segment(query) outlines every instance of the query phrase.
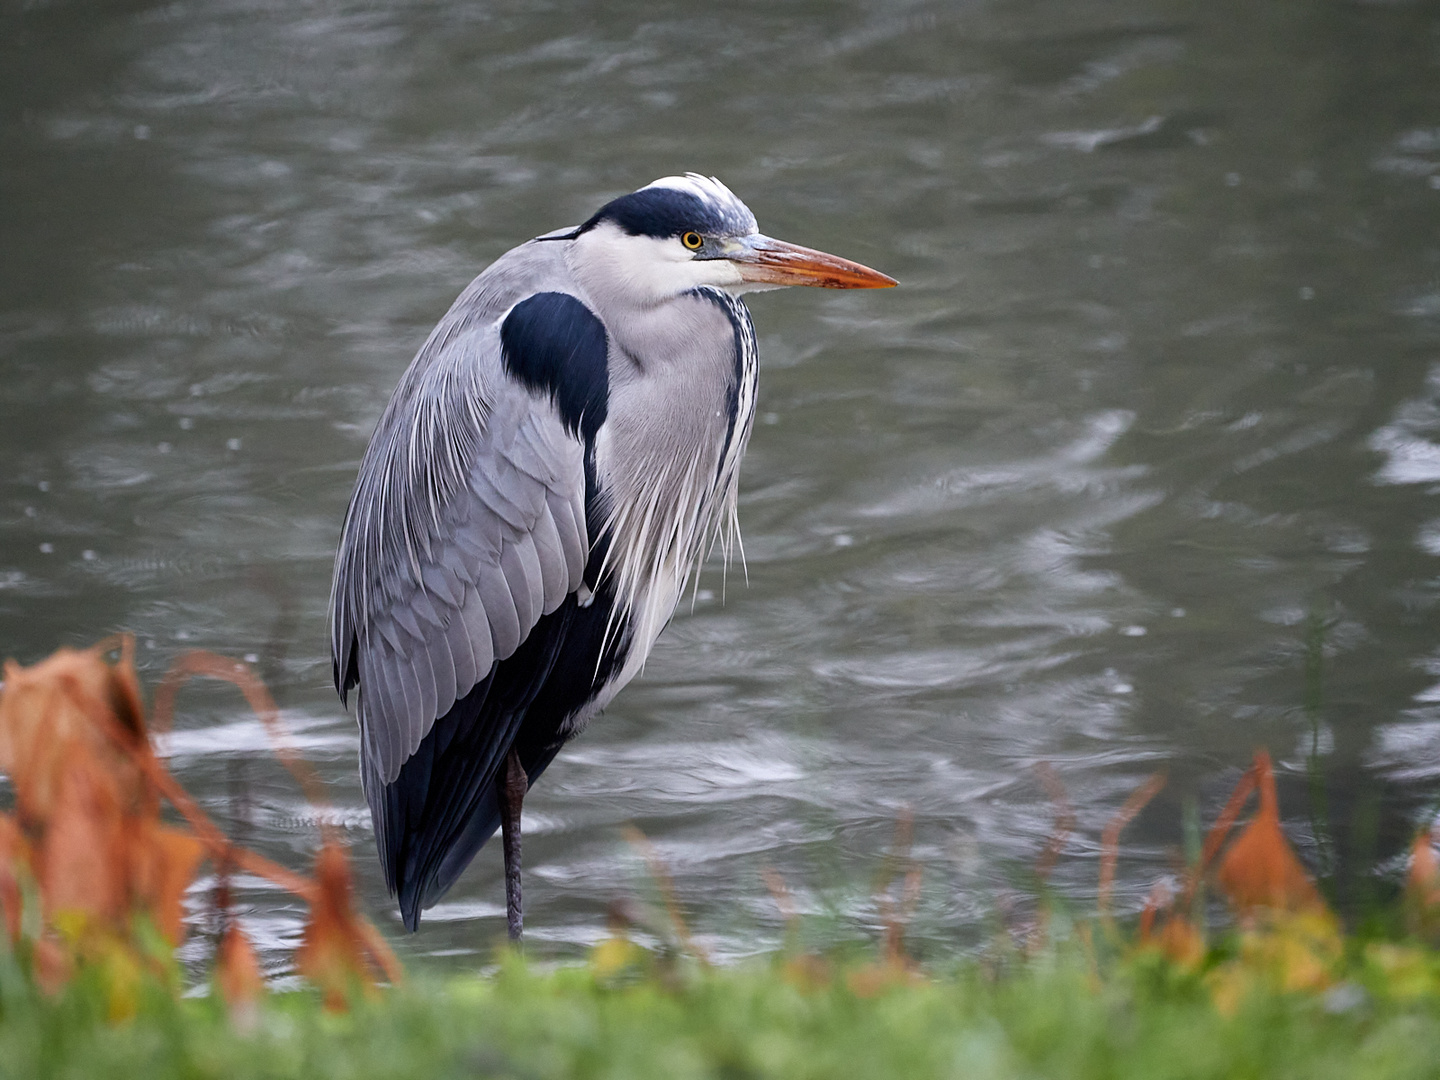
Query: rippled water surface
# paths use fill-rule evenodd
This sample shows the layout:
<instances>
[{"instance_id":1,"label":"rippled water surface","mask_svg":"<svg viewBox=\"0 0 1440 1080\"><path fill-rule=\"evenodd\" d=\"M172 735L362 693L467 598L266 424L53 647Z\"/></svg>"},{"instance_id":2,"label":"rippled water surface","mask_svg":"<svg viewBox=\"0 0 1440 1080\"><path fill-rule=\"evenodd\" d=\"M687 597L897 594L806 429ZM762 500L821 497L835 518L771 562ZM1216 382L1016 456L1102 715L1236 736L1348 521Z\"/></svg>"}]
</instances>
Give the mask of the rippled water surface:
<instances>
[{"instance_id":1,"label":"rippled water surface","mask_svg":"<svg viewBox=\"0 0 1440 1080\"><path fill-rule=\"evenodd\" d=\"M270 757L263 731L228 687L187 688L170 750L178 773L218 817L269 853L298 865L323 816L352 834L368 907L396 937L357 780L355 728L330 689L324 623L333 545L366 438L402 368L463 284L499 253L660 175L688 169L720 175L752 206L766 232L882 267L904 285L885 293L778 292L753 299L763 378L741 503L749 582L711 570L636 682L551 768L526 804L527 922L537 948L562 956L602 935L610 902L652 891L624 824L653 837L698 933L721 956L775 944L782 922L761 871L778 869L802 907L850 927L876 924L869 887L898 816L911 807L925 876L916 936L933 953L966 945L1023 892L1056 813L1036 766L1049 762L1077 816L1056 883L1088 905L1102 824L1145 774L1167 767L1170 785L1127 833L1123 904L1173 865L1186 804L1210 816L1258 743L1274 750L1295 838L1313 862L1305 758L1318 748L1344 902L1354 904L1440 787L1440 11L1432 4L1153 2L546 4L252 0L120 3L7 5L0 26L0 653L25 660L123 628L136 634L147 681L189 647L251 657L275 692L298 742L332 782L333 807L310 809ZM500 853L492 846L402 952L474 963L503 930ZM255 885L243 893L249 923L279 971L300 930L295 903Z\"/></svg>"}]
</instances>

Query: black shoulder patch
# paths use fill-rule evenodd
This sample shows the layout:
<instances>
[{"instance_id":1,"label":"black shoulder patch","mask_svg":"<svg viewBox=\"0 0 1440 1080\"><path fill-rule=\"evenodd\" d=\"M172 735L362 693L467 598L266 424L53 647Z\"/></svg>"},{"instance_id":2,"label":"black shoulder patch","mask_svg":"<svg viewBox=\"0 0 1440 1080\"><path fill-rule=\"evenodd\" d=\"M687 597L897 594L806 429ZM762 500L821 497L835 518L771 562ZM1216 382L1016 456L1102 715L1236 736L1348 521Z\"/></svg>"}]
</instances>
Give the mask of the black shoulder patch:
<instances>
[{"instance_id":1,"label":"black shoulder patch","mask_svg":"<svg viewBox=\"0 0 1440 1080\"><path fill-rule=\"evenodd\" d=\"M607 415L608 393L607 337L603 324L581 301L565 293L541 292L517 304L505 318L500 328L503 360L508 373L530 389L551 395L567 428L591 442Z\"/></svg>"}]
</instances>

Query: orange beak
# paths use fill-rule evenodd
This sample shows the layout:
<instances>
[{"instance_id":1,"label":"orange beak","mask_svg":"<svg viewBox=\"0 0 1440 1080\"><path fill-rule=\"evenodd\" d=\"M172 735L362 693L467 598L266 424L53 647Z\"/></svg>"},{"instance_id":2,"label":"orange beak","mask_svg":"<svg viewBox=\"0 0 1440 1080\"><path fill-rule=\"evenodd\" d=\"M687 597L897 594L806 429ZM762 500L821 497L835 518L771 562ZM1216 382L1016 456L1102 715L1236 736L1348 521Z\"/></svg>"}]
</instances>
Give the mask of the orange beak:
<instances>
[{"instance_id":1,"label":"orange beak","mask_svg":"<svg viewBox=\"0 0 1440 1080\"><path fill-rule=\"evenodd\" d=\"M840 289L889 288L899 284L895 279L858 263L833 255L756 234L739 240L740 251L724 256L737 266L744 281L779 286L805 286Z\"/></svg>"}]
</instances>

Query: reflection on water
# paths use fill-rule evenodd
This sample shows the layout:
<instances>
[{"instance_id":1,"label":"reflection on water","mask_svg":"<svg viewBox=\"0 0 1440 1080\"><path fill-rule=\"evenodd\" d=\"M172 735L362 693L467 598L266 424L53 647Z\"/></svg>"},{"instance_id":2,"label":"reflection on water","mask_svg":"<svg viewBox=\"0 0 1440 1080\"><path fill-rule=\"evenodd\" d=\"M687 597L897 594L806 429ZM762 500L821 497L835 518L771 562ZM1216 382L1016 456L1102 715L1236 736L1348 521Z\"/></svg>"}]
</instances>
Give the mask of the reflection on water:
<instances>
[{"instance_id":1,"label":"reflection on water","mask_svg":"<svg viewBox=\"0 0 1440 1080\"><path fill-rule=\"evenodd\" d=\"M332 549L365 439L402 367L455 294L487 261L525 237L582 218L607 197L687 167L719 175L749 202L768 232L880 266L905 285L884 295L776 293L753 301L765 369L742 502L750 585L712 573L630 690L552 768L527 804L528 924L538 948L563 954L601 934L609 901L646 887L642 862L620 837L629 822L656 840L703 940L722 956L775 943L781 923L760 871L779 868L805 910L871 926L868 883L902 809L912 807L927 877L917 937L932 951L967 943L1018 888L1052 824L1036 764L1053 764L1079 818L1058 882L1083 903L1094 890L1098 830L1143 775L1168 767L1170 786L1129 832L1122 902L1170 866L1186 801L1210 813L1258 742L1276 752L1298 842L1309 844L1304 758L1320 746L1346 903L1434 797L1440 769L1439 516L1440 468L1440 78L1429 54L1440 17L1425 3L1256 8L1239 2L730 4L698 17L690 5L609 5L603 14L519 4L131 0L104 10L41 2L0 15L0 453L0 652L23 660L124 627L137 633L148 679L187 647L254 657L303 749L333 781L334 807L307 808L230 689L191 685L168 753L212 812L281 860L309 851L322 815L354 835L368 903L392 930L355 773L356 735L328 687L324 616ZM499 852L488 851L405 951L466 961L502 933ZM280 967L299 930L290 900L245 881L248 920Z\"/></svg>"}]
</instances>

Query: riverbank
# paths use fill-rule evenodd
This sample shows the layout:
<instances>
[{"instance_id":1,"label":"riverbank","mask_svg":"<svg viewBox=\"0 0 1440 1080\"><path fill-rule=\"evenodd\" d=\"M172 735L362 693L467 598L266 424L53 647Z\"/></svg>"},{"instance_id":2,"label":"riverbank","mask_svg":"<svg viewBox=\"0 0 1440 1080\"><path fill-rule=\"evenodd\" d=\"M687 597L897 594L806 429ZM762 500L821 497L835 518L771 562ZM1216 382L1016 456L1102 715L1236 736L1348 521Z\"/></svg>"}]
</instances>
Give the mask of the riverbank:
<instances>
[{"instance_id":1,"label":"riverbank","mask_svg":"<svg viewBox=\"0 0 1440 1080\"><path fill-rule=\"evenodd\" d=\"M586 966L544 971L507 956L494 974L436 983L418 979L340 1012L326 1011L315 992L274 993L235 1019L216 997L178 999L154 986L142 994L135 1016L119 1024L106 1018L106 995L95 982L76 981L53 999L33 990L10 957L0 964L0 1077L293 1078L297 1080L466 1077L785 1078L994 1078L1431 1077L1440 1058L1440 994L1436 993L1437 954L1413 948L1401 958L1409 976L1396 978L1394 950L1358 949L1342 977L1323 993L1288 993L1260 979L1230 1011L1216 1006L1210 969L1184 973L1154 952L1134 954L1097 971L1077 944L997 970L969 960L948 971L877 976L877 969L782 957L732 968L661 964L638 952L636 965L617 968L602 946Z\"/></svg>"},{"instance_id":2,"label":"riverbank","mask_svg":"<svg viewBox=\"0 0 1440 1080\"><path fill-rule=\"evenodd\" d=\"M616 908L609 936L573 967L540 967L507 950L485 971L446 981L402 969L379 932L357 912L344 845L324 830L310 875L277 864L226 838L154 753L150 733L169 728L177 686L196 674L235 682L274 734L277 751L313 804L324 802L323 784L287 746L274 703L246 665L208 654L187 654L159 686L149 719L125 637L83 651L64 650L29 669L8 663L0 703L0 766L15 790L15 811L0 816L0 1078L144 1076L148 1078L585 1077L967 1077L1401 1077L1434 1075L1440 1052L1440 867L1430 833L1414 837L1403 897L1360 929L1346 929L1285 839L1270 758L1260 750L1179 877L1157 882L1135 923L1113 917L1109 902L1124 829L1166 782L1159 772L1132 793L1103 829L1097 911L1078 919L1043 888L1073 822L1058 788L1055 830L1034 870L1040 892L1027 914L996 922L992 940L969 956L921 965L906 952L905 935L924 869L910 854L908 818L902 818L874 900L883 922L878 943L858 939L824 953L810 950L784 880L772 871L766 881L791 926L787 951L730 967L715 966L689 932L663 862L641 833L632 832L664 903L646 913ZM309 908L293 971L263 976L227 883L239 872L264 876ZM209 935L205 966L182 969L176 950L188 933ZM1208 896L1225 898L1230 916L1214 921ZM209 908L198 917L184 901L203 895ZM214 884L201 890L196 874L208 863Z\"/></svg>"}]
</instances>

